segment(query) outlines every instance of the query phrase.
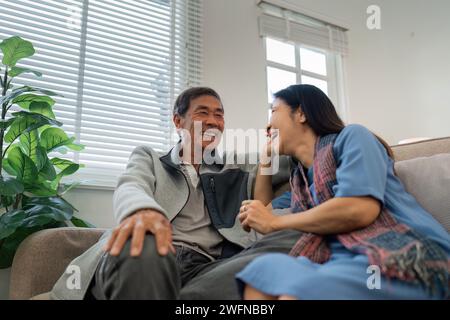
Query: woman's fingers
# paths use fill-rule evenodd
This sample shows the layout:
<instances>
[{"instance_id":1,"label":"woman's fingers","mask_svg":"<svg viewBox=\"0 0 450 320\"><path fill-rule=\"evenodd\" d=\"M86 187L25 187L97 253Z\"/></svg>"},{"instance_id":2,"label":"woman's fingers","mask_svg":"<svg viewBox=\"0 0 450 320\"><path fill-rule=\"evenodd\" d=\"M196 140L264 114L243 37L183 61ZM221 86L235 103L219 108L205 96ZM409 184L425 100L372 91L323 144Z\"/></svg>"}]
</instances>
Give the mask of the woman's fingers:
<instances>
[{"instance_id":1,"label":"woman's fingers","mask_svg":"<svg viewBox=\"0 0 450 320\"><path fill-rule=\"evenodd\" d=\"M242 226L244 230L244 231L249 232L250 232L251 228L248 223L248 219L246 219L242 222Z\"/></svg>"},{"instance_id":2,"label":"woman's fingers","mask_svg":"<svg viewBox=\"0 0 450 320\"><path fill-rule=\"evenodd\" d=\"M246 200L242 201L240 209L240 211L238 212L242 213L248 210L249 207L253 201L254 200Z\"/></svg>"},{"instance_id":3,"label":"woman's fingers","mask_svg":"<svg viewBox=\"0 0 450 320\"><path fill-rule=\"evenodd\" d=\"M245 212L243 212L238 215L239 221L242 223L247 217L247 213Z\"/></svg>"}]
</instances>

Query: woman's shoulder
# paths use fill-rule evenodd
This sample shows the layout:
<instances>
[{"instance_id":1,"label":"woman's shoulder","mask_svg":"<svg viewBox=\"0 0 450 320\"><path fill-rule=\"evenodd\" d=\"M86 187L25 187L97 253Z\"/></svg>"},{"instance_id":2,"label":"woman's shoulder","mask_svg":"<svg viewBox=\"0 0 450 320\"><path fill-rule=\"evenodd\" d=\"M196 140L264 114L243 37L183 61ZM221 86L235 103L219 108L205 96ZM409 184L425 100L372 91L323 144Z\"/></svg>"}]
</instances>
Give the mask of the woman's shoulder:
<instances>
[{"instance_id":1,"label":"woman's shoulder","mask_svg":"<svg viewBox=\"0 0 450 320\"><path fill-rule=\"evenodd\" d=\"M343 130L340 132L338 136L342 137L355 136L373 136L373 134L369 129L362 125L358 124L350 124L346 126L345 126Z\"/></svg>"},{"instance_id":2,"label":"woman's shoulder","mask_svg":"<svg viewBox=\"0 0 450 320\"><path fill-rule=\"evenodd\" d=\"M344 145L348 143L355 144L365 143L376 140L375 136L370 130L363 126L359 124L350 124L345 127L338 135L336 139L335 145L338 147Z\"/></svg>"}]
</instances>

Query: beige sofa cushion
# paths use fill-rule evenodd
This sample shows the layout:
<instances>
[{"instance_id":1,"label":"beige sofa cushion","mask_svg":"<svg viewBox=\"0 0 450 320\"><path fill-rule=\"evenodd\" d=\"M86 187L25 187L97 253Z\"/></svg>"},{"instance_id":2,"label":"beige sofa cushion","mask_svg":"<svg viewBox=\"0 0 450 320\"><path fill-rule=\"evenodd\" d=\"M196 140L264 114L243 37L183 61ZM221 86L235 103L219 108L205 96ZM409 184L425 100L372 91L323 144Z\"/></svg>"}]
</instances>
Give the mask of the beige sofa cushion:
<instances>
[{"instance_id":1,"label":"beige sofa cushion","mask_svg":"<svg viewBox=\"0 0 450 320\"><path fill-rule=\"evenodd\" d=\"M98 229L76 228L70 227L68 228L63 228L43 230L33 234L23 241L19 247L14 258L11 274L10 287L10 299L42 299L46 296L34 296L50 291L57 280L65 270L70 261L84 252L91 246L97 242L105 230L103 229Z\"/></svg>"},{"instance_id":2,"label":"beige sofa cushion","mask_svg":"<svg viewBox=\"0 0 450 320\"><path fill-rule=\"evenodd\" d=\"M422 157L404 161L400 161L395 164L396 173L404 184L407 191L415 197L425 210L432 214L450 233L450 153L439 154L429 157Z\"/></svg>"}]
</instances>

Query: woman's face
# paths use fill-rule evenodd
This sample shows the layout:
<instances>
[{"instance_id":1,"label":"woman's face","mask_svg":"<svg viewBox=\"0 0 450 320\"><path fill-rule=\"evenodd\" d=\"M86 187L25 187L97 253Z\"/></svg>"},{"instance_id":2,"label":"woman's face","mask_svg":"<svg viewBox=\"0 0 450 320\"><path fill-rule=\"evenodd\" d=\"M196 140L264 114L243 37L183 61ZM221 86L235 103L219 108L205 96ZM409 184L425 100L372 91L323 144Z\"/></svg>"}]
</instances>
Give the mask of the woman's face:
<instances>
[{"instance_id":1,"label":"woman's face","mask_svg":"<svg viewBox=\"0 0 450 320\"><path fill-rule=\"evenodd\" d=\"M298 135L298 125L296 125L295 120L296 114L291 112L292 108L281 99L276 98L272 105L272 112L270 121L269 125L271 130L270 129L270 134L273 142L278 138L279 146L279 153L283 155L293 155L295 144L295 139Z\"/></svg>"}]
</instances>

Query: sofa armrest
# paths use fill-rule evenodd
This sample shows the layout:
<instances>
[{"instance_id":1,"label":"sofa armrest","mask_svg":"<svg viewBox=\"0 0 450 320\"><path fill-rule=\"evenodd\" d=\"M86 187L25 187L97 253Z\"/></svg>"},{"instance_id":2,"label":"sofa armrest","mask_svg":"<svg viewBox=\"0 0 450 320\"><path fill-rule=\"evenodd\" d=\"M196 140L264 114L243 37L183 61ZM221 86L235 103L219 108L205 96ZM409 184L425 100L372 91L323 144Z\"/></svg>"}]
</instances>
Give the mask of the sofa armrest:
<instances>
[{"instance_id":1,"label":"sofa armrest","mask_svg":"<svg viewBox=\"0 0 450 320\"><path fill-rule=\"evenodd\" d=\"M68 227L66 228L61 228L42 230L31 235L22 242L18 249L14 258L11 270L10 289L10 299L29 299L35 295L50 291L65 269L72 260L84 252L98 241L106 229L97 229Z\"/></svg>"}]
</instances>

